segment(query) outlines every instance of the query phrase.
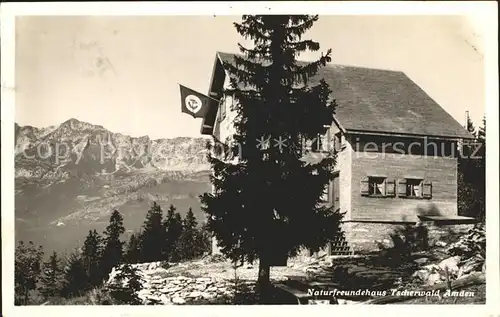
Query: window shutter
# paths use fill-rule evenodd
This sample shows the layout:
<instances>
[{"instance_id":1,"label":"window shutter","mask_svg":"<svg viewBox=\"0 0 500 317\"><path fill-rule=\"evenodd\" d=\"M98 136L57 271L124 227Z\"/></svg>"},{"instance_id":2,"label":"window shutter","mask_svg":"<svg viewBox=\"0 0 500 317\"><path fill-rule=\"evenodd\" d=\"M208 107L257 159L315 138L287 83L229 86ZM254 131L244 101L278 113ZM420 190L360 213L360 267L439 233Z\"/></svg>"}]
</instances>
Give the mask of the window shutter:
<instances>
[{"instance_id":1,"label":"window shutter","mask_svg":"<svg viewBox=\"0 0 500 317\"><path fill-rule=\"evenodd\" d=\"M395 181L393 180L390 180L386 181L386 196L390 197L394 197L395 195Z\"/></svg>"},{"instance_id":2,"label":"window shutter","mask_svg":"<svg viewBox=\"0 0 500 317\"><path fill-rule=\"evenodd\" d=\"M428 198L428 199L432 198L432 182L428 181L424 181L423 186L422 193L422 197L424 198Z\"/></svg>"},{"instance_id":3,"label":"window shutter","mask_svg":"<svg viewBox=\"0 0 500 317\"><path fill-rule=\"evenodd\" d=\"M400 179L398 182L398 197L406 197L406 179Z\"/></svg>"},{"instance_id":4,"label":"window shutter","mask_svg":"<svg viewBox=\"0 0 500 317\"><path fill-rule=\"evenodd\" d=\"M362 196L368 196L369 194L369 178L367 177L363 177L360 182L360 192Z\"/></svg>"}]
</instances>

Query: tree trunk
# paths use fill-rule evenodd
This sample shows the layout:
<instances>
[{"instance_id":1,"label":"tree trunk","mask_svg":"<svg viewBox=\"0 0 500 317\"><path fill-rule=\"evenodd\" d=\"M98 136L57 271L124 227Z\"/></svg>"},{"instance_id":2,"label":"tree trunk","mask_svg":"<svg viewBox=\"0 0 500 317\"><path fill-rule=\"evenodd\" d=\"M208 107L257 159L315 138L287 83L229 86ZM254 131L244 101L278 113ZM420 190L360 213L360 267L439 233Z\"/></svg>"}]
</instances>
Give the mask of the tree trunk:
<instances>
[{"instance_id":1,"label":"tree trunk","mask_svg":"<svg viewBox=\"0 0 500 317\"><path fill-rule=\"evenodd\" d=\"M259 294L259 297L261 304L265 304L270 303L270 295L271 291L270 278L270 266L265 256L261 256L259 260L258 280L257 283L257 290Z\"/></svg>"}]
</instances>

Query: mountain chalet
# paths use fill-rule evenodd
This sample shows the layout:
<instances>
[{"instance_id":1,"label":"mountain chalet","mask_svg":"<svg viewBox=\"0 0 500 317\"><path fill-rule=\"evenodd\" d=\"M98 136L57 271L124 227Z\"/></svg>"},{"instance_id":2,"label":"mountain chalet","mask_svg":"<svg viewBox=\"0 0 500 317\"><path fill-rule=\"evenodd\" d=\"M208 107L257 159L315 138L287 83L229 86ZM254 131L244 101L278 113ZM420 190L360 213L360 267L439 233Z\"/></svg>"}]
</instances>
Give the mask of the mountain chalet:
<instances>
[{"instance_id":1,"label":"mountain chalet","mask_svg":"<svg viewBox=\"0 0 500 317\"><path fill-rule=\"evenodd\" d=\"M324 137L329 139L337 152L337 162L333 180L325 191L324 201L345 213L342 226L346 238L326 247L327 254L339 254L375 250L382 244L390 243L389 235L395 227L410 223L419 223L427 226L430 239L438 239L440 235L450 229L460 232L469 228L475 219L458 215L457 200L457 179L458 147L461 141L473 138L467 131L416 84L402 72L396 71L337 65L329 65L320 69L317 75L308 80L313 85L323 78L329 85L337 104L333 125L326 128ZM224 96L224 89L229 86L229 77L222 62L234 62L234 54L217 52L208 94L211 99L202 119L201 134L215 136L220 142L228 142L235 130L232 124L236 113L230 110L232 103L237 101L230 96ZM219 252L214 241L213 252Z\"/></svg>"}]
</instances>

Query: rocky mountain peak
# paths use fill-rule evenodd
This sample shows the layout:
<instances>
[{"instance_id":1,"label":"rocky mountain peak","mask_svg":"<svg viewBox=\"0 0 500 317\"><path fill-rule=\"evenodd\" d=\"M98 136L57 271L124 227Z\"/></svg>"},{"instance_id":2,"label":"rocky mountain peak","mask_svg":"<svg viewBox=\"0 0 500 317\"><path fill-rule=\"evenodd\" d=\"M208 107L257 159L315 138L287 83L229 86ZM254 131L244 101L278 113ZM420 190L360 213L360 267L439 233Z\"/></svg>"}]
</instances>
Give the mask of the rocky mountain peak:
<instances>
[{"instance_id":1,"label":"rocky mountain peak","mask_svg":"<svg viewBox=\"0 0 500 317\"><path fill-rule=\"evenodd\" d=\"M26 157L30 157L29 164L20 164L23 168L21 173L24 177L31 174L25 167L33 164L33 170L37 170L49 168L59 170L72 169L85 174L100 173L104 168L108 174L121 169L127 171L144 169L186 171L209 170L205 148L206 139L200 138L181 137L170 139L151 140L149 136L133 137L119 133L114 133L99 125L92 124L72 118L55 127L43 128L16 125L16 164L25 161ZM68 171L68 176L76 173ZM36 150L43 147L42 151ZM39 155L41 151L45 155Z\"/></svg>"}]
</instances>

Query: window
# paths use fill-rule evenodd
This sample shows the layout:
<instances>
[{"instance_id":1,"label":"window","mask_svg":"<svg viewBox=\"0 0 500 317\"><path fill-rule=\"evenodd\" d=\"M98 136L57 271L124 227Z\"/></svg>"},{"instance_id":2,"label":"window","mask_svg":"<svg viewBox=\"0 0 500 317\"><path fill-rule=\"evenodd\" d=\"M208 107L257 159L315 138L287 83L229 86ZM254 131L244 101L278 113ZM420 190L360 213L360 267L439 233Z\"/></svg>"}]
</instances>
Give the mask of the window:
<instances>
[{"instance_id":1,"label":"window","mask_svg":"<svg viewBox=\"0 0 500 317\"><path fill-rule=\"evenodd\" d=\"M385 196L385 178L381 177L369 177L369 193L367 193L371 196Z\"/></svg>"},{"instance_id":2,"label":"window","mask_svg":"<svg viewBox=\"0 0 500 317\"><path fill-rule=\"evenodd\" d=\"M398 180L398 197L420 199L432 199L432 182L422 179L408 178Z\"/></svg>"},{"instance_id":3,"label":"window","mask_svg":"<svg viewBox=\"0 0 500 317\"><path fill-rule=\"evenodd\" d=\"M364 177L361 179L360 190L362 196L377 197L384 197L388 198L395 197L395 180L391 179L388 179L384 176L370 176L368 177Z\"/></svg>"},{"instance_id":4,"label":"window","mask_svg":"<svg viewBox=\"0 0 500 317\"><path fill-rule=\"evenodd\" d=\"M423 181L420 179L406 179L406 196L409 197L413 197L418 198L422 197L422 185Z\"/></svg>"}]
</instances>

